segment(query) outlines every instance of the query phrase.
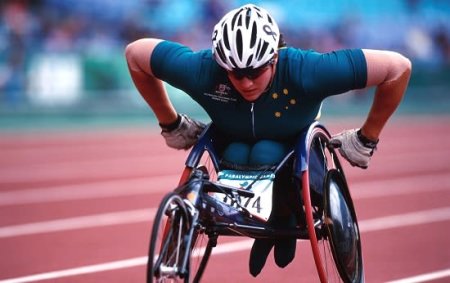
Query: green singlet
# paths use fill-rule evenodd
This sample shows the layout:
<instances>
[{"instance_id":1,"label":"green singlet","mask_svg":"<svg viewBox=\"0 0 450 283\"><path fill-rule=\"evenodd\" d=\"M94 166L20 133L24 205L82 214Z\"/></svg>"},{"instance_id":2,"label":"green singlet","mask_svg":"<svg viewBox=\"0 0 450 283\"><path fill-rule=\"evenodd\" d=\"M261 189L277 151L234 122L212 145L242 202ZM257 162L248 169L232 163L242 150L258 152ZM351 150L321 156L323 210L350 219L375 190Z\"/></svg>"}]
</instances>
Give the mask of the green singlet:
<instances>
[{"instance_id":1,"label":"green singlet","mask_svg":"<svg viewBox=\"0 0 450 283\"><path fill-rule=\"evenodd\" d=\"M336 51L328 53L320 53L310 50L304 50L293 48L280 48L276 71L273 81L269 89L254 102L245 101L234 88L227 76L227 72L215 62L211 50L205 50L194 52L186 46L168 41L163 41L156 46L153 52L151 60L151 69L156 77L185 92L203 107L218 129L233 140L251 142L265 139L283 141L294 137L305 127L318 118L322 102L326 97L366 86L367 70L365 58L361 49L349 49Z\"/></svg>"}]
</instances>

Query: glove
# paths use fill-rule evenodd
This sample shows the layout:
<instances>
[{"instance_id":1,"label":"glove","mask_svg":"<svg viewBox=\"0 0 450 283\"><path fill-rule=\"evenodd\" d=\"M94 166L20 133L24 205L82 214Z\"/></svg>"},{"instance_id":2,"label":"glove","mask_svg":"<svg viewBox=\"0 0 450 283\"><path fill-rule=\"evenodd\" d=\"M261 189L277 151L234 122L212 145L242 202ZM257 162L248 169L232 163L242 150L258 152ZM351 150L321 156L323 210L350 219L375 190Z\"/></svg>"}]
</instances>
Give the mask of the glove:
<instances>
[{"instance_id":1,"label":"glove","mask_svg":"<svg viewBox=\"0 0 450 283\"><path fill-rule=\"evenodd\" d=\"M360 129L353 129L345 131L333 136L330 142L333 147L338 148L340 154L353 166L357 166L364 169L368 169L369 162L373 153L376 148L378 141L373 141L363 136Z\"/></svg>"},{"instance_id":2,"label":"glove","mask_svg":"<svg viewBox=\"0 0 450 283\"><path fill-rule=\"evenodd\" d=\"M169 125L165 125L159 124L162 129L161 134L165 139L167 145L172 148L179 149L184 149L186 150L193 146L197 141L199 136L202 132L206 125L200 122L194 120L190 118L184 114L178 114L177 120L173 123Z\"/></svg>"}]
</instances>

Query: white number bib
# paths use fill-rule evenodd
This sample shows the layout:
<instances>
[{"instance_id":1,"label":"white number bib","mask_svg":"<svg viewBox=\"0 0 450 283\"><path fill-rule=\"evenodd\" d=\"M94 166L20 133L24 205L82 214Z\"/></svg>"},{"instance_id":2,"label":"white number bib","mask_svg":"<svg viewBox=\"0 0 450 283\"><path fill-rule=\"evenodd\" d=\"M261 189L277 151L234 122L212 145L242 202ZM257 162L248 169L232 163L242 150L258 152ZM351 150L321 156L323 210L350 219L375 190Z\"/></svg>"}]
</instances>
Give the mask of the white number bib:
<instances>
[{"instance_id":1,"label":"white number bib","mask_svg":"<svg viewBox=\"0 0 450 283\"><path fill-rule=\"evenodd\" d=\"M263 219L267 221L270 215L272 208L272 201L273 181L275 177L275 174L271 172L251 171L222 170L218 175L218 181L223 184L246 190L251 183L253 183L249 191L255 193L253 198L238 196L241 206L245 207L251 214ZM213 193L212 196L220 201L237 208L238 206L235 201L228 196L221 193Z\"/></svg>"}]
</instances>

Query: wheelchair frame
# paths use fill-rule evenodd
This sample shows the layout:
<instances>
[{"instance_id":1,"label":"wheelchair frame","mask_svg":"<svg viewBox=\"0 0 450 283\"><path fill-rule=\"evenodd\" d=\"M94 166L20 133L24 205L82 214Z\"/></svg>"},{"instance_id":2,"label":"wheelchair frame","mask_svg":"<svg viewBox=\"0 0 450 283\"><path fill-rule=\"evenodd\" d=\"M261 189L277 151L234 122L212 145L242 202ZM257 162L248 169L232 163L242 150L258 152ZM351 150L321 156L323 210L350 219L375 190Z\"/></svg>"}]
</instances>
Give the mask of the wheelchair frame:
<instances>
[{"instance_id":1,"label":"wheelchair frame","mask_svg":"<svg viewBox=\"0 0 450 283\"><path fill-rule=\"evenodd\" d=\"M150 243L147 271L147 282L165 282L174 282L179 279L185 282L191 282L191 274L195 274L192 282L198 282L203 274L212 251L221 235L274 238L291 237L310 241L317 272L321 282L364 282L364 275L359 230L355 211L345 177L336 152L329 143L330 135L326 128L318 122L314 122L299 135L296 145L278 165L261 168L276 174L287 162L293 159L293 173L301 183L301 197L299 223L295 228L275 229L262 220L252 216L246 208L240 204L240 197L253 197L254 193L242 189L221 184L216 181L221 165L214 147L214 138L211 124L203 133L190 152L177 188L165 196L160 205L154 221ZM324 176L320 176L319 184L313 188L311 181L310 159L316 159L324 162L318 172L323 172ZM213 192L224 193L233 200L237 206L233 207L216 200L208 194ZM201 242L208 238L206 247L197 247Z\"/></svg>"}]
</instances>

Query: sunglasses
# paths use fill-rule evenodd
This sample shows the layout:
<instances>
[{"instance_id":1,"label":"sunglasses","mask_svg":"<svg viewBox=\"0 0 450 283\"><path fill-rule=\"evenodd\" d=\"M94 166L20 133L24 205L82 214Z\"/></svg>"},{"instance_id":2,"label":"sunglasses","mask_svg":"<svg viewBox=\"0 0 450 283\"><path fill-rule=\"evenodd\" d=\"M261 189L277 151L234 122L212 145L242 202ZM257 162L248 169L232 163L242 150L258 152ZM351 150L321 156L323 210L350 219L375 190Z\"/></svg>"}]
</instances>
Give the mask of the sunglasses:
<instances>
[{"instance_id":1,"label":"sunglasses","mask_svg":"<svg viewBox=\"0 0 450 283\"><path fill-rule=\"evenodd\" d=\"M266 70L269 67L275 63L275 59L272 59L263 65L255 69L250 67L249 68L239 69L235 69L229 72L234 78L238 80L242 80L245 77L251 80L254 80L261 76Z\"/></svg>"}]
</instances>

